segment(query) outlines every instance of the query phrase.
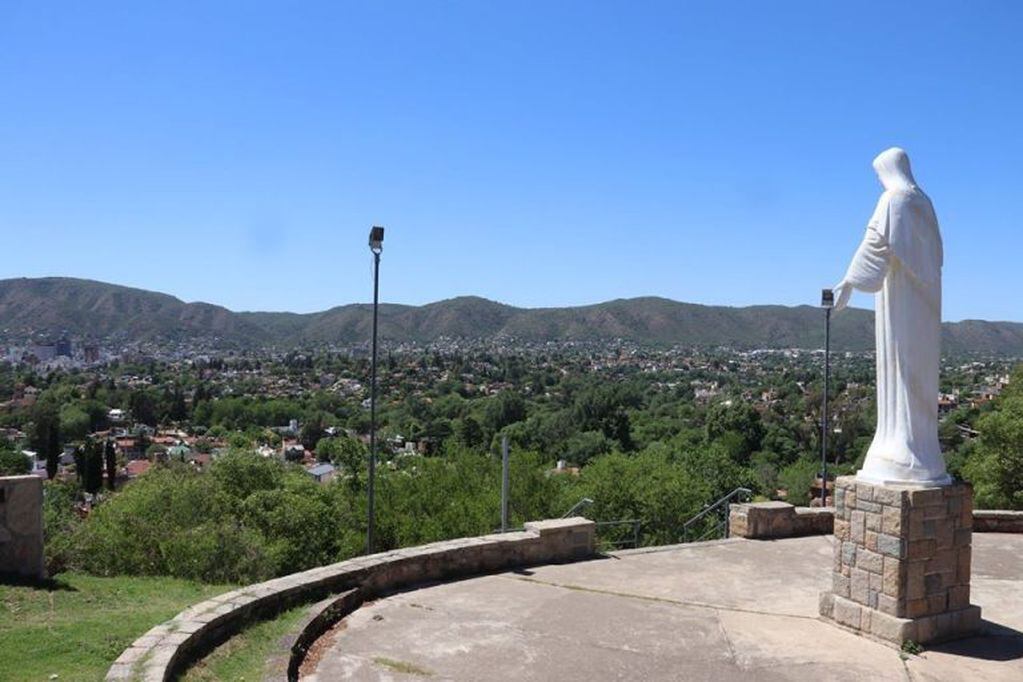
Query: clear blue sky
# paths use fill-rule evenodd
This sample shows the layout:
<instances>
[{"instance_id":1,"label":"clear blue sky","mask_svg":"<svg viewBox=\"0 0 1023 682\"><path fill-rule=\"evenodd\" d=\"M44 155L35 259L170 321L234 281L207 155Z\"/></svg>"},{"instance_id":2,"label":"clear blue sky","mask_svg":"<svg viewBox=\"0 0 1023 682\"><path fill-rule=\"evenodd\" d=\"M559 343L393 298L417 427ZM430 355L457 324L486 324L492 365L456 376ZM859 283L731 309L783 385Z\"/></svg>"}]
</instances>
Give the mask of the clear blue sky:
<instances>
[{"instance_id":1,"label":"clear blue sky","mask_svg":"<svg viewBox=\"0 0 1023 682\"><path fill-rule=\"evenodd\" d=\"M133 2L52 2L0 0L0 277L57 275L96 278L243 309L310 311L371 298L367 230L373 224L386 225L382 299L415 304L470 293L522 306L572 305L646 294L708 304L812 303L844 273L879 191L869 161L893 143L909 150L919 182L935 200L946 243L945 318L1022 319L1023 252L1023 5L1015 2L895 3L488 1L387 3Z\"/></svg>"}]
</instances>

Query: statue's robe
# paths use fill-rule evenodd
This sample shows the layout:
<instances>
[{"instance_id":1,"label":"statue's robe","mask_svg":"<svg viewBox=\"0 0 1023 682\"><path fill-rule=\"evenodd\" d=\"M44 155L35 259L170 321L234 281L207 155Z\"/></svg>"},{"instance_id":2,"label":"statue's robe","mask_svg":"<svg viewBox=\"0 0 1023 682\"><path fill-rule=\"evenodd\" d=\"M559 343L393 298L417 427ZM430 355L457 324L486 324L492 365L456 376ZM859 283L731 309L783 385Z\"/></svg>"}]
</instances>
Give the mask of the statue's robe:
<instances>
[{"instance_id":1,"label":"statue's robe","mask_svg":"<svg viewBox=\"0 0 1023 682\"><path fill-rule=\"evenodd\" d=\"M876 483L944 484L949 482L939 444L937 428L941 329L941 272L943 257L941 236L931 201L909 178L900 177L896 168L877 168L886 190L882 195L844 280L859 290L875 293L877 384L877 430L858 477Z\"/></svg>"}]
</instances>

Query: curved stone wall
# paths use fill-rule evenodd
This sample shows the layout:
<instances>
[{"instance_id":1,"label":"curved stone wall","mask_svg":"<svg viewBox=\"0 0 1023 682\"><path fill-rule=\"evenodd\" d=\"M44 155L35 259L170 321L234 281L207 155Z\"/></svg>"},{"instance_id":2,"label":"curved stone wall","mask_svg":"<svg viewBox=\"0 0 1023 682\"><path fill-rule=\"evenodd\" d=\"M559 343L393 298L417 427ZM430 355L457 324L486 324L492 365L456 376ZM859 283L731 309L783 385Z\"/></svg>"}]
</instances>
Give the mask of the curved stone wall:
<instances>
[{"instance_id":1,"label":"curved stone wall","mask_svg":"<svg viewBox=\"0 0 1023 682\"><path fill-rule=\"evenodd\" d=\"M418 583L463 577L522 566L572 561L592 556L595 551L595 523L578 517L527 523L524 531L453 540L361 557L283 577L231 591L190 607L170 620L151 629L124 651L108 671L106 680L141 680L147 682L165 682L252 621L271 616L298 603L308 602L341 593L336 610L317 622L307 623L295 654L300 663L303 650L339 613L344 615L363 601L376 595Z\"/></svg>"}]
</instances>

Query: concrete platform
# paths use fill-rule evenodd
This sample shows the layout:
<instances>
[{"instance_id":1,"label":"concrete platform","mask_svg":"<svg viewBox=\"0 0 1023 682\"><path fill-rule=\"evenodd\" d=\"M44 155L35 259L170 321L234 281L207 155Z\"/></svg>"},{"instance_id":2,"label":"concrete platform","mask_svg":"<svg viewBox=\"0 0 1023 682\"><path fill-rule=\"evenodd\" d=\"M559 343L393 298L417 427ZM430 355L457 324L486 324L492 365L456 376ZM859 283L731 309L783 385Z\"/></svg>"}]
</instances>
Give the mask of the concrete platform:
<instances>
[{"instance_id":1,"label":"concrete platform","mask_svg":"<svg viewBox=\"0 0 1023 682\"><path fill-rule=\"evenodd\" d=\"M819 536L771 541L736 540L618 553L612 557L559 566L547 566L433 586L397 594L362 607L323 638L302 679L311 682L342 679L369 680L443 679L448 680L846 680L1023 680L1023 535L993 534L974 535L973 601L984 608L984 634L909 656L892 647L857 636L817 618L818 593L828 585L832 562L832 536Z\"/></svg>"}]
</instances>

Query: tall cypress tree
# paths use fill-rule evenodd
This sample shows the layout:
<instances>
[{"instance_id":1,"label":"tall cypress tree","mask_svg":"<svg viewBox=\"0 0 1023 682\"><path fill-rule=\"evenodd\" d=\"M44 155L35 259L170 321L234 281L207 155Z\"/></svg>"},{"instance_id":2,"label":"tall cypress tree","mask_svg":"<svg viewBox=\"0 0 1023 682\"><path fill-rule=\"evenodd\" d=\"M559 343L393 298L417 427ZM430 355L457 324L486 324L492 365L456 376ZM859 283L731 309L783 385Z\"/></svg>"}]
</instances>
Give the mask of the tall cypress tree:
<instances>
[{"instance_id":1,"label":"tall cypress tree","mask_svg":"<svg viewBox=\"0 0 1023 682\"><path fill-rule=\"evenodd\" d=\"M115 490L115 485L117 470L117 466L115 445L113 439L107 439L104 449L104 454L108 488L111 490Z\"/></svg>"},{"instance_id":2,"label":"tall cypress tree","mask_svg":"<svg viewBox=\"0 0 1023 682\"><path fill-rule=\"evenodd\" d=\"M75 460L78 477L83 489L89 493L96 493L102 486L103 458L103 446L89 437L84 444L78 447L75 454Z\"/></svg>"},{"instance_id":3,"label":"tall cypress tree","mask_svg":"<svg viewBox=\"0 0 1023 682\"><path fill-rule=\"evenodd\" d=\"M59 423L59 418L56 408L47 402L37 405L33 417L33 426L30 441L35 450L46 459L46 468L48 476L51 480L55 478L58 470L59 460L61 453Z\"/></svg>"},{"instance_id":4,"label":"tall cypress tree","mask_svg":"<svg viewBox=\"0 0 1023 682\"><path fill-rule=\"evenodd\" d=\"M85 490L90 493L96 493L102 488L103 468L103 446L99 443L90 439L86 444L85 453L85 459L86 475L84 485Z\"/></svg>"}]
</instances>

